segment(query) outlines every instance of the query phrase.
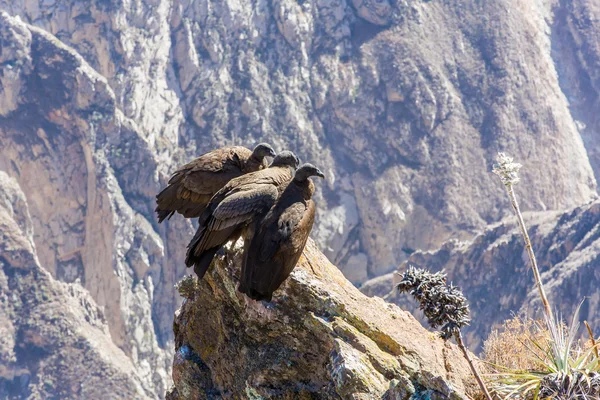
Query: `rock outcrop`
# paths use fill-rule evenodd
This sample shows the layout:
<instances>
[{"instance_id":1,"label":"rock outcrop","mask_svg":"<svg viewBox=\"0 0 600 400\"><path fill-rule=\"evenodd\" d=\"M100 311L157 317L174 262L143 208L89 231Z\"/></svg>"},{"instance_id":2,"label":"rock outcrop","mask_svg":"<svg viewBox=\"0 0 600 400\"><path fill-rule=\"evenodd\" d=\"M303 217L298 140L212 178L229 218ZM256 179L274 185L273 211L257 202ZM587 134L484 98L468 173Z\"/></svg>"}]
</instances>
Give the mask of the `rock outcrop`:
<instances>
[{"instance_id":1,"label":"rock outcrop","mask_svg":"<svg viewBox=\"0 0 600 400\"><path fill-rule=\"evenodd\" d=\"M19 398L44 399L52 398L111 399L149 399L157 397L144 383L144 379L139 375L140 370L125 353L113 343L105 316L87 292L80 285L57 282L39 263L33 238L33 223L30 217L27 200L16 181L0 170L0 399Z\"/></svg>"},{"instance_id":2,"label":"rock outcrop","mask_svg":"<svg viewBox=\"0 0 600 400\"><path fill-rule=\"evenodd\" d=\"M472 318L471 326L465 330L471 349L478 349L490 332L515 313L526 313L532 317L541 317L541 306L530 268L529 259L515 218L510 218L503 222L493 225L470 241L449 241L436 251L417 251L399 269L403 272L408 264L437 271L443 269L448 273L448 278L463 290L470 303ZM526 222L548 297L552 305L570 321L570 317L580 302L585 299L580 312L581 321L587 320L597 333L600 328L600 294L598 290L600 284L600 201L595 201L567 212L542 212L525 214ZM388 274L385 278L374 280L361 289L364 293L383 297L407 309L416 310L413 300L392 291L394 278Z\"/></svg>"},{"instance_id":3,"label":"rock outcrop","mask_svg":"<svg viewBox=\"0 0 600 400\"><path fill-rule=\"evenodd\" d=\"M254 302L236 291L242 247L241 241L213 262L211 269L202 281L189 277L180 282L180 291L187 299L177 313L174 325L176 352L173 367L174 386L166 397L171 400L236 398L325 399L405 399L414 394L418 398L445 399L464 399L466 390L472 390L469 367L456 346L443 341L433 333L426 330L408 313L382 300L363 296L316 247L313 241L309 242L298 265L291 276L276 293L271 303Z\"/></svg>"}]
</instances>

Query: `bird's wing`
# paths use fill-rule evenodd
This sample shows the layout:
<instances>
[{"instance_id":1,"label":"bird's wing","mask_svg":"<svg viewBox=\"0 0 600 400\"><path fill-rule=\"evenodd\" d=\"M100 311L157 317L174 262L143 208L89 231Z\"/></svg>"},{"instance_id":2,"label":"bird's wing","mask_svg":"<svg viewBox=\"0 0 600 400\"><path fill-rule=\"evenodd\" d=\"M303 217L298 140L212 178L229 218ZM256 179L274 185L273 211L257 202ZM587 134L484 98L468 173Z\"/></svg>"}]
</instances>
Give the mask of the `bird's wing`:
<instances>
[{"instance_id":1,"label":"bird's wing","mask_svg":"<svg viewBox=\"0 0 600 400\"><path fill-rule=\"evenodd\" d=\"M186 190L199 195L213 195L231 180L243 174L242 169L243 162L249 158L252 153L247 148L239 147L233 147L218 149L205 154L179 169L175 174L172 179L177 180L176 174L182 175L179 179Z\"/></svg>"},{"instance_id":2,"label":"bird's wing","mask_svg":"<svg viewBox=\"0 0 600 400\"><path fill-rule=\"evenodd\" d=\"M218 149L205 154L178 169L171 178L167 187L162 190L157 196L157 206L156 210L160 223L166 218L170 218L176 211L188 218L199 217L213 195L222 188L231 180L243 174L241 166L246 157L250 157L251 153L247 148L237 146Z\"/></svg>"},{"instance_id":3,"label":"bird's wing","mask_svg":"<svg viewBox=\"0 0 600 400\"><path fill-rule=\"evenodd\" d=\"M308 205L302 201L298 201L288 207L280 214L267 215L263 227L259 229L258 238L259 242L258 246L258 260L264 262L272 258L275 253L279 250L282 244L289 240L304 216Z\"/></svg>"},{"instance_id":4,"label":"bird's wing","mask_svg":"<svg viewBox=\"0 0 600 400\"><path fill-rule=\"evenodd\" d=\"M211 230L218 230L226 228L246 222L256 214L267 211L273 204L276 200L278 196L277 188L273 185L267 184L254 184L244 190L239 190L228 196L217 206L212 215L212 219L210 227Z\"/></svg>"},{"instance_id":5,"label":"bird's wing","mask_svg":"<svg viewBox=\"0 0 600 400\"><path fill-rule=\"evenodd\" d=\"M251 151L241 146L230 146L213 150L203 154L197 158L179 168L175 173L176 174L183 172L198 170L216 172L222 170L226 164L231 164L240 166L240 161L244 161L250 157L252 153Z\"/></svg>"},{"instance_id":6,"label":"bird's wing","mask_svg":"<svg viewBox=\"0 0 600 400\"><path fill-rule=\"evenodd\" d=\"M272 273L270 281L267 287L271 293L275 291L291 273L295 267L300 257L305 246L313 226L315 214L315 204L312 200L308 200L305 210L301 212L297 208L295 216L297 222L292 230L286 240L281 243L279 250L275 256L279 261L277 270Z\"/></svg>"},{"instance_id":7,"label":"bird's wing","mask_svg":"<svg viewBox=\"0 0 600 400\"><path fill-rule=\"evenodd\" d=\"M278 193L277 189L274 185L264 184L249 184L230 192L211 209L204 210L207 214L200 217L200 221L201 225L198 229L197 236L192 241L195 254L199 254L206 250L215 246L221 246L228 240L229 236L239 228L250 222L256 215L267 211L277 199Z\"/></svg>"},{"instance_id":8,"label":"bird's wing","mask_svg":"<svg viewBox=\"0 0 600 400\"><path fill-rule=\"evenodd\" d=\"M296 265L308 238L314 221L315 209L314 201L310 200L308 202L298 201L286 207L282 213L276 216L270 212L261 224L259 231L253 238L244 260L240 281L240 290L255 299L270 299L271 295L289 276Z\"/></svg>"},{"instance_id":9,"label":"bird's wing","mask_svg":"<svg viewBox=\"0 0 600 400\"><path fill-rule=\"evenodd\" d=\"M306 209L292 232L289 242L289 246L295 252L302 252L305 246L312 229L314 222L316 211L316 207L315 202L311 199L306 202Z\"/></svg>"},{"instance_id":10,"label":"bird's wing","mask_svg":"<svg viewBox=\"0 0 600 400\"><path fill-rule=\"evenodd\" d=\"M207 206L198 219L199 227L195 237L188 247L195 248L194 252L200 253L207 249L225 243L218 243L222 235L215 232L228 231L237 226L249 223L257 212L267 212L279 195L278 188L284 181L292 178L288 170L269 169L246 174L232 180L214 195Z\"/></svg>"}]
</instances>

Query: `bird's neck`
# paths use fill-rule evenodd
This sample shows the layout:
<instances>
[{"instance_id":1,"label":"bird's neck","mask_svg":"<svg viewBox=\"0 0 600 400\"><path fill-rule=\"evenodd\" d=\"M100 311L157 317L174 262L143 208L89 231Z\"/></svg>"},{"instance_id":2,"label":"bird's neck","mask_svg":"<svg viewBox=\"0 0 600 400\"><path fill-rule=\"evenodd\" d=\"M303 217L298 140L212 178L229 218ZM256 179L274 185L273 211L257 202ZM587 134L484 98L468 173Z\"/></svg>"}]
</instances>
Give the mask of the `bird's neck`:
<instances>
[{"instance_id":1,"label":"bird's neck","mask_svg":"<svg viewBox=\"0 0 600 400\"><path fill-rule=\"evenodd\" d=\"M305 178L300 180L298 179L293 179L293 181L292 181L294 185L298 190L302 192L304 198L307 200L311 198L314 192L315 188L313 183L311 179L309 178Z\"/></svg>"},{"instance_id":2,"label":"bird's neck","mask_svg":"<svg viewBox=\"0 0 600 400\"><path fill-rule=\"evenodd\" d=\"M252 154L245 163L245 170L248 171L255 171L259 169L259 168L263 162L264 158L260 157L256 155Z\"/></svg>"}]
</instances>

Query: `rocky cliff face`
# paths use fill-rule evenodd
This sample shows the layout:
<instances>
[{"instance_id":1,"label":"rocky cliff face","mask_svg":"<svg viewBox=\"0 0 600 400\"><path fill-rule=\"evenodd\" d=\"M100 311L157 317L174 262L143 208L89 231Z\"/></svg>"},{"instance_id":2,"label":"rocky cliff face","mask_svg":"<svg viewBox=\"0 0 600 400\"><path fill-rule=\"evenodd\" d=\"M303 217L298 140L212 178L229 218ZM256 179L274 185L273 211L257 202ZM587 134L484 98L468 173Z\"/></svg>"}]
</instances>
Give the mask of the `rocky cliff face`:
<instances>
[{"instance_id":1,"label":"rocky cliff face","mask_svg":"<svg viewBox=\"0 0 600 400\"><path fill-rule=\"evenodd\" d=\"M39 262L56 280L81 285L104 311L112 342L125 353L148 392L157 396L167 385L171 351L169 345L171 315L178 297L172 286L176 281L176 270L163 268L166 258L165 242L184 244L177 238L190 234L185 228L167 241L162 240L147 218L128 203L121 188L125 181L133 182L129 196L139 198L139 181L152 182L156 161L135 123L124 116L116 106L114 94L103 77L98 74L75 52L44 31L27 25L3 13L0 18L1 57L4 73L0 78L5 93L0 122L0 170L7 171L17 180L27 201L27 210L20 210L31 215L31 249ZM155 189L144 187L147 199ZM148 209L151 202L143 201Z\"/></svg>"},{"instance_id":2,"label":"rocky cliff face","mask_svg":"<svg viewBox=\"0 0 600 400\"><path fill-rule=\"evenodd\" d=\"M461 288L469 300L473 320L470 327L466 329L468 341L472 349L478 349L493 327L497 328L503 321L512 317L513 313L525 313L532 317L541 317L541 305L533 279L522 237L515 219L511 218L505 222L493 225L470 241L449 241L436 251L414 253L400 268L402 272L409 264L437 271L443 269L448 273L448 278ZM587 320L596 331L600 328L600 294L598 290L600 284L600 201L595 201L567 212L542 212L526 214L526 219L535 253L549 299L552 305L569 319L580 302L585 299L580 312L581 321ZM366 284L362 289L366 294L381 296L407 309L415 310L414 301L391 291L394 279L391 274Z\"/></svg>"},{"instance_id":3,"label":"rocky cliff face","mask_svg":"<svg viewBox=\"0 0 600 400\"><path fill-rule=\"evenodd\" d=\"M36 254L33 236L34 225L30 216L27 199L16 181L0 171L0 397L5 399L20 398L97 398L115 398L144 399L157 397L142 375L141 371L124 352L113 343L105 316L87 292L78 285L57 282L40 264Z\"/></svg>"},{"instance_id":4,"label":"rocky cliff face","mask_svg":"<svg viewBox=\"0 0 600 400\"><path fill-rule=\"evenodd\" d=\"M178 217L159 227L152 214L154 195L176 166L213 147L232 143L250 145L265 139L280 149L290 148L328 172L327 183L318 195L319 212L313 238L354 284L393 270L416 249L434 249L449 238L465 239L508 213L502 189L488 172L496 150L505 150L525 163L524 184L539 188L522 197L527 210L561 210L586 203L595 196L598 167L597 113L598 7L589 2L500 0L495 2L368 0L187 1L183 0L120 1L40 0L0 0L0 169L16 180L26 198L32 224L33 251L53 279L83 287L104 313L113 343L130 358L145 389L159 397L168 385L172 343L171 320L180 300L172 285L184 274L183 259L185 244L193 231L191 224Z\"/></svg>"},{"instance_id":5,"label":"rocky cliff face","mask_svg":"<svg viewBox=\"0 0 600 400\"><path fill-rule=\"evenodd\" d=\"M555 5L551 34L552 49L561 87L567 98L571 112L576 122L586 147L591 164L597 176L600 169L600 152L597 133L600 128L597 112L599 106L600 84L600 43L599 39L600 27L600 5L593 2L573 2L562 0Z\"/></svg>"},{"instance_id":6,"label":"rocky cliff face","mask_svg":"<svg viewBox=\"0 0 600 400\"><path fill-rule=\"evenodd\" d=\"M496 150L505 150L526 161L528 166L555 164L549 169L530 168L523 181L538 184L539 192L523 200L527 209L565 209L585 202L595 194L596 185L586 148L596 166L595 113L594 85L583 93L584 82L594 81L594 61L598 56L595 6L555 2L508 0L482 5L469 2L422 2L355 0L244 2L236 0L199 2L156 0L151 2L1 1L2 9L48 31L73 48L104 78L114 94L115 104L136 126L157 164L149 181L119 179L126 198L135 211L149 215L149 191L178 163L214 146L230 143L251 144L259 140L272 141L279 149L290 148L327 169L329 186L320 193L320 212L314 237L354 283L393 270L411 250L434 248L450 237L463 238L503 216L501 190L486 175Z\"/></svg>"},{"instance_id":7,"label":"rocky cliff face","mask_svg":"<svg viewBox=\"0 0 600 400\"><path fill-rule=\"evenodd\" d=\"M242 248L241 243L214 262L211 270L200 284L194 279L185 280L179 289L187 299L178 312L174 324L176 352L173 368L174 388L167 394L168 399L272 398L285 399L370 399L381 398L394 399L421 398L444 399L464 399L467 389L471 390L468 366L456 346L444 342L434 334L427 331L408 313L379 299L372 299L363 295L325 258L311 240L290 279L275 293L273 301L268 305L250 300L236 291Z\"/></svg>"}]
</instances>

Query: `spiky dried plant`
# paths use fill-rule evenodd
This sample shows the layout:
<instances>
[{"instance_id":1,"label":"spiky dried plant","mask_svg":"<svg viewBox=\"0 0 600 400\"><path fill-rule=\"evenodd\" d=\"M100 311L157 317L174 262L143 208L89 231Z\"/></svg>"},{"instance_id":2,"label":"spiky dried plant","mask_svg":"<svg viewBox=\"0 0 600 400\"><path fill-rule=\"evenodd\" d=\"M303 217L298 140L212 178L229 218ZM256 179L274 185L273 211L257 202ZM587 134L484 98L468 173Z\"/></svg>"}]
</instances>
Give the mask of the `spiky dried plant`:
<instances>
[{"instance_id":1,"label":"spiky dried plant","mask_svg":"<svg viewBox=\"0 0 600 400\"><path fill-rule=\"evenodd\" d=\"M435 273L409 266L396 288L401 292L408 292L419 302L419 306L426 317L430 326L435 329L441 328L441 337L445 340L454 337L470 367L482 391L487 399L492 399L482 379L474 365L462 338L461 329L470 323L469 312L467 300L461 291L451 283L447 284L446 274L442 271Z\"/></svg>"},{"instance_id":2,"label":"spiky dried plant","mask_svg":"<svg viewBox=\"0 0 600 400\"><path fill-rule=\"evenodd\" d=\"M574 399L580 400L596 399L600 398L600 373L594 372L573 371L569 373L561 373L563 372L549 374L544 377L540 385L539 398L546 399L569 400Z\"/></svg>"},{"instance_id":3,"label":"spiky dried plant","mask_svg":"<svg viewBox=\"0 0 600 400\"><path fill-rule=\"evenodd\" d=\"M397 289L401 292L408 292L419 302L420 308L428 320L429 325L435 329L441 328L441 337L446 340L458 333L462 327L469 325L470 321L469 316L469 310L466 299L460 290L451 284L447 286L446 279L446 274L442 271L435 273L431 273L425 270L415 268L410 266L407 271L403 274L402 279L397 285Z\"/></svg>"}]
</instances>

